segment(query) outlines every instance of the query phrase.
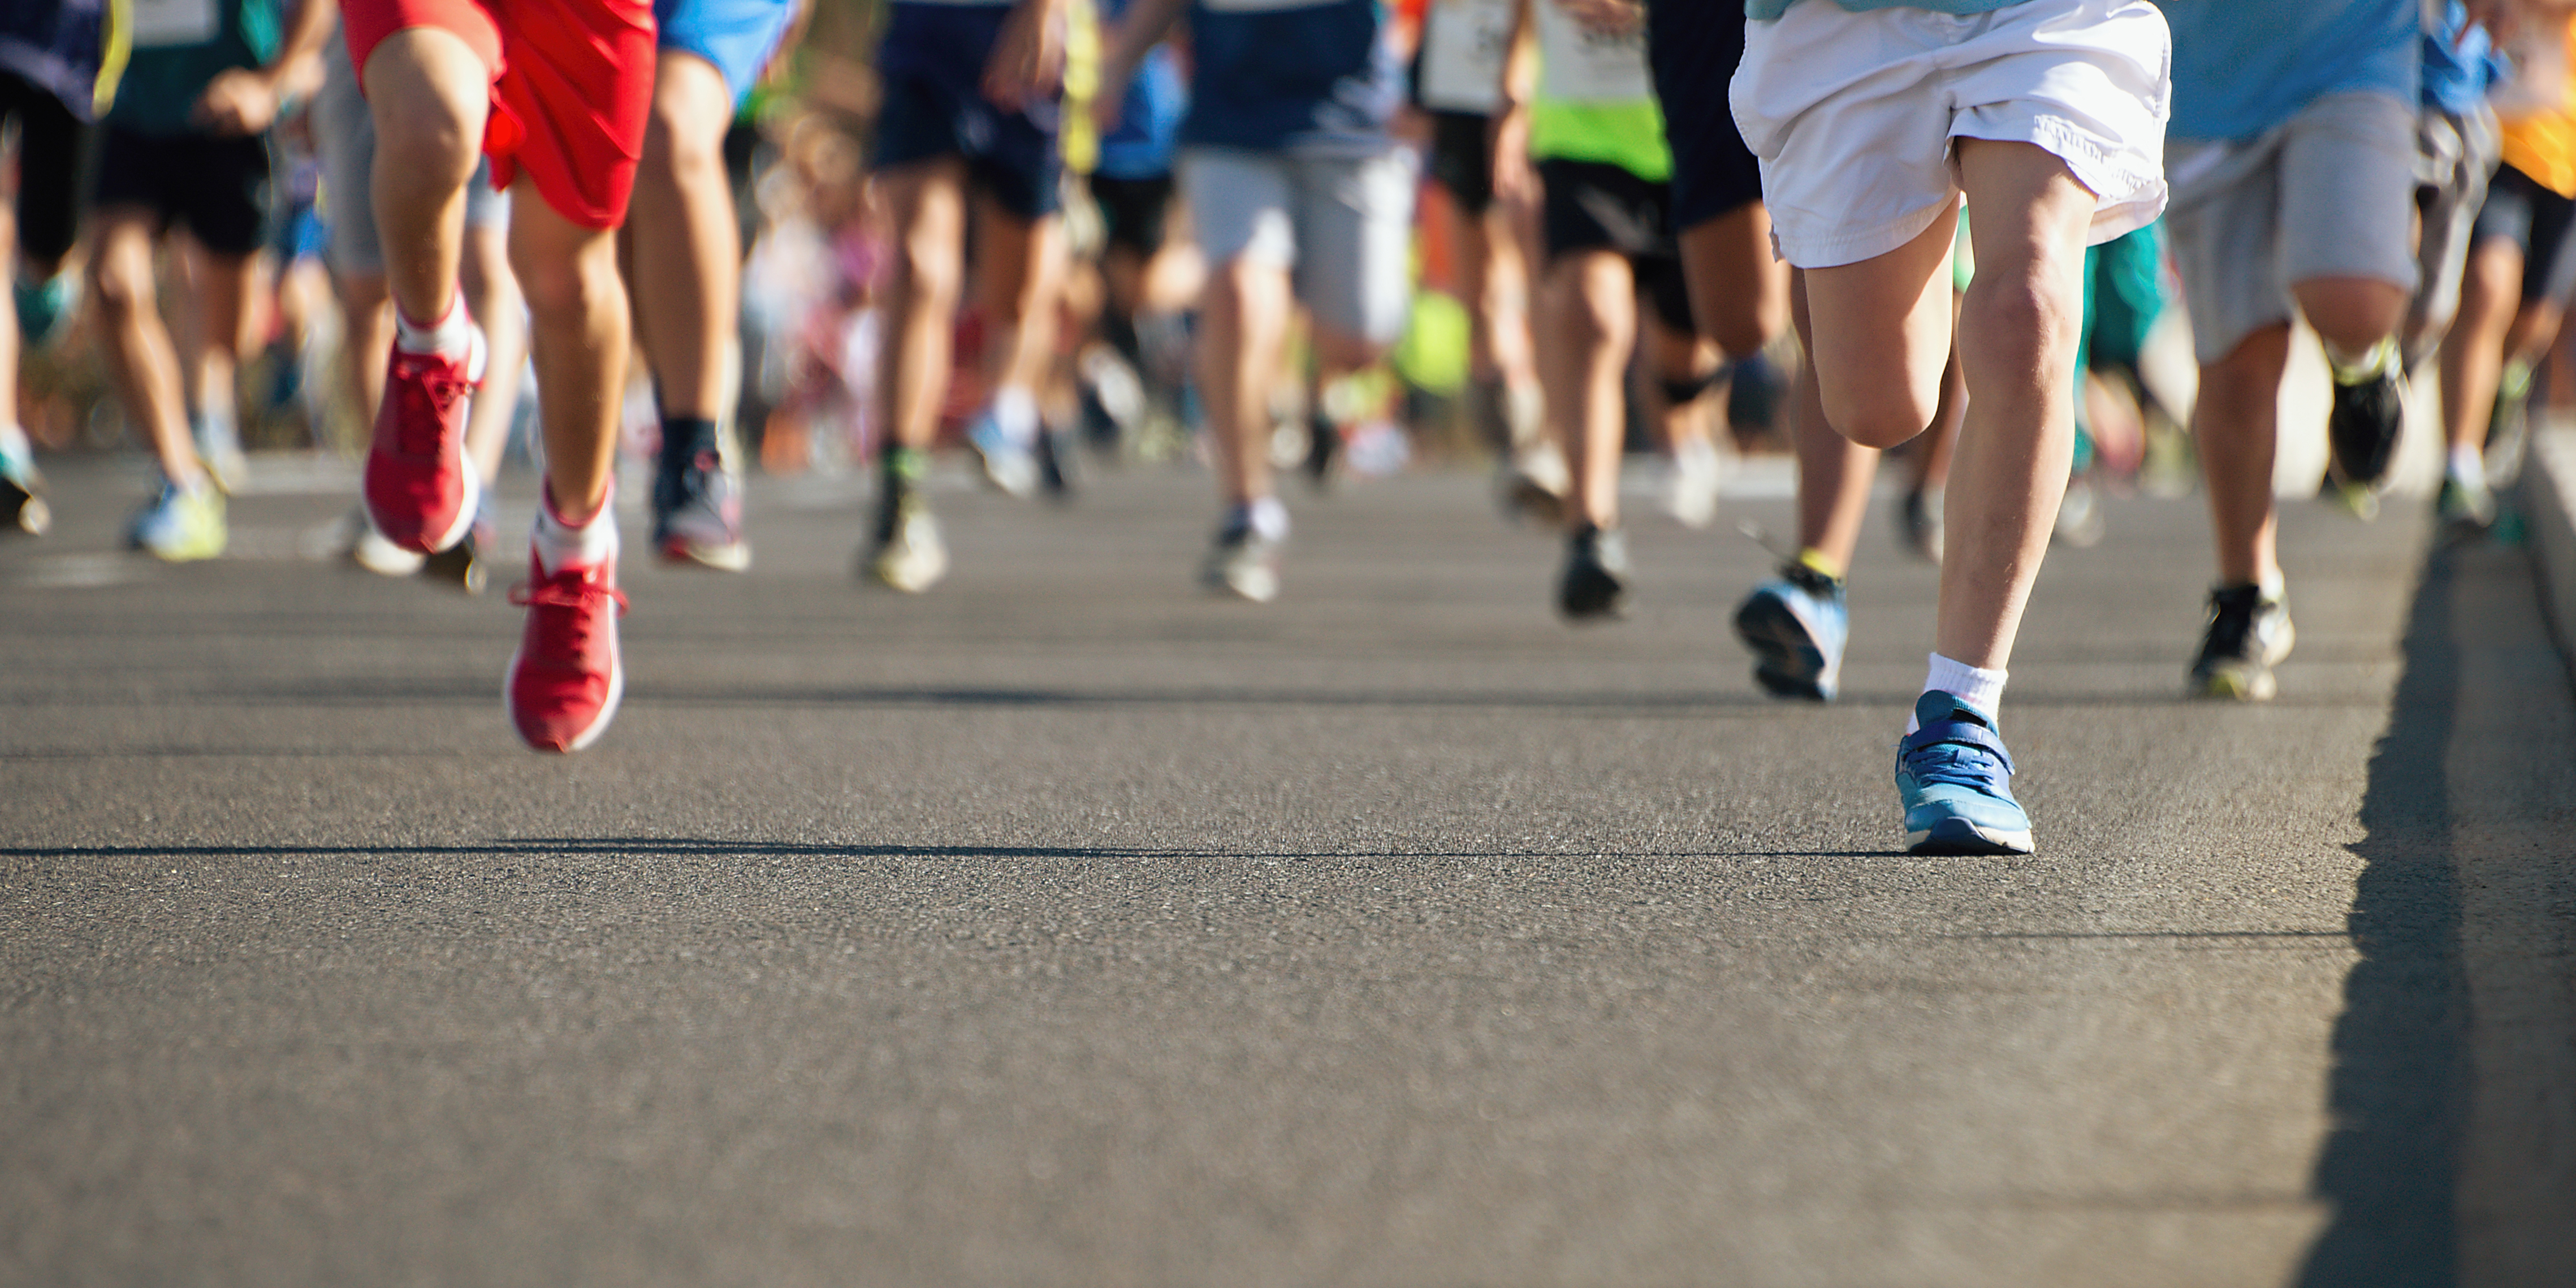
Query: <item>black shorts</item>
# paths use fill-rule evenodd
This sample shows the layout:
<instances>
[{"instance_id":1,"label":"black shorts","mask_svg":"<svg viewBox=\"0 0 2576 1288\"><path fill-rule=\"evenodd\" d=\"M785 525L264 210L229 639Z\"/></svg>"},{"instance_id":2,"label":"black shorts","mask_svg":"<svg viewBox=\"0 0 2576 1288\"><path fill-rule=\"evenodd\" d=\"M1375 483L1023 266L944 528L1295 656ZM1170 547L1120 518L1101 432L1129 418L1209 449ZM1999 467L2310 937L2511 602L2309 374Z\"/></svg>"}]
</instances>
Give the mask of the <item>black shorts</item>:
<instances>
[{"instance_id":1,"label":"black shorts","mask_svg":"<svg viewBox=\"0 0 2576 1288\"><path fill-rule=\"evenodd\" d=\"M1729 86L1745 51L1745 21L1739 7L1702 0L1647 0L1648 50L1654 85L1667 122L1667 135L1674 157L1672 211L1675 229L1688 229L1762 199L1759 163L1743 142L1729 103Z\"/></svg>"},{"instance_id":2,"label":"black shorts","mask_svg":"<svg viewBox=\"0 0 2576 1288\"><path fill-rule=\"evenodd\" d=\"M140 207L158 215L163 231L184 226L207 250L224 255L248 255L263 246L270 172L270 153L264 137L225 137L197 134L162 137L130 132L111 123L104 128L91 208Z\"/></svg>"},{"instance_id":3,"label":"black shorts","mask_svg":"<svg viewBox=\"0 0 2576 1288\"><path fill-rule=\"evenodd\" d=\"M1168 216L1175 190L1175 178L1168 174L1146 178L1118 178L1095 174L1090 180L1091 193L1103 219L1106 241L1111 246L1125 246L1140 256L1149 258L1160 250L1166 242Z\"/></svg>"},{"instance_id":4,"label":"black shorts","mask_svg":"<svg viewBox=\"0 0 2576 1288\"><path fill-rule=\"evenodd\" d=\"M19 247L28 260L50 269L68 253L76 237L79 185L76 178L87 128L54 93L11 72L0 71L0 133L14 119L20 136L16 209Z\"/></svg>"},{"instance_id":5,"label":"black shorts","mask_svg":"<svg viewBox=\"0 0 2576 1288\"><path fill-rule=\"evenodd\" d=\"M1600 249L1615 250L1628 258L1640 289L1648 294L1659 319L1673 332L1695 333L1687 288L1670 219L1670 186L1641 178L1621 166L1597 162L1549 159L1537 162L1544 193L1542 219L1544 249L1550 260L1568 253Z\"/></svg>"},{"instance_id":6,"label":"black shorts","mask_svg":"<svg viewBox=\"0 0 2576 1288\"><path fill-rule=\"evenodd\" d=\"M2495 174L2472 227L2471 246L2499 238L2513 240L2524 253L2520 301L2526 305L2546 300L2565 307L2576 292L2576 255L2569 254L2568 233L2576 218L2576 201L2546 188L2514 166L2505 163Z\"/></svg>"},{"instance_id":7,"label":"black shorts","mask_svg":"<svg viewBox=\"0 0 2576 1288\"><path fill-rule=\"evenodd\" d=\"M1490 118L1480 114L1441 110L1429 111L1433 132L1427 159L1427 175L1446 189L1457 206L1470 217L1482 216L1493 202L1493 182L1491 158Z\"/></svg>"}]
</instances>

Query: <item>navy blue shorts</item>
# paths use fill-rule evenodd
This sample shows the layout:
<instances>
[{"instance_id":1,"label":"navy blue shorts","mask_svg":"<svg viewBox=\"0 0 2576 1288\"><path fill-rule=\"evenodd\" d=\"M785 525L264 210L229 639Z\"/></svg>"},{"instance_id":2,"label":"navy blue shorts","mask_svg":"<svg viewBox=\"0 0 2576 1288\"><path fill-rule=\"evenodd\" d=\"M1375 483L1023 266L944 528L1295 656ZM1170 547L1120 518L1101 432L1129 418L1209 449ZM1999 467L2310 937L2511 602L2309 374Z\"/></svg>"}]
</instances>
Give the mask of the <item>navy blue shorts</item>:
<instances>
[{"instance_id":1,"label":"navy blue shorts","mask_svg":"<svg viewBox=\"0 0 2576 1288\"><path fill-rule=\"evenodd\" d=\"M1744 54L1746 20L1740 6L1700 0L1648 0L1648 52L1655 89L1667 122L1667 135L1674 157L1671 212L1676 229L1688 229L1762 199L1759 162L1742 141L1729 104L1728 87Z\"/></svg>"},{"instance_id":2,"label":"navy blue shorts","mask_svg":"<svg viewBox=\"0 0 2576 1288\"><path fill-rule=\"evenodd\" d=\"M1060 159L1056 142L1058 106L1052 101L1007 113L983 97L980 84L987 57L1012 6L909 3L895 2L878 53L883 89L872 162L879 170L950 156L964 158L973 184L990 193L1005 210L1026 220L1052 214L1059 206Z\"/></svg>"}]
</instances>

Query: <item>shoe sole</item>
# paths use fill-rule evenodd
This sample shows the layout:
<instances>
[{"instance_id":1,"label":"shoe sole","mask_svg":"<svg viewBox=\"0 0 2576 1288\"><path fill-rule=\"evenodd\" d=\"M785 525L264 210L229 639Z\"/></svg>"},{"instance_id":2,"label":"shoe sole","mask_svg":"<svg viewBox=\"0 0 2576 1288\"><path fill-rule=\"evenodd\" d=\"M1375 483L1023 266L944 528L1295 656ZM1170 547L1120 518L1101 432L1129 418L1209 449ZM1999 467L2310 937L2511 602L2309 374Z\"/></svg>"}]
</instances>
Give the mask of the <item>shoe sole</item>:
<instances>
[{"instance_id":1,"label":"shoe sole","mask_svg":"<svg viewBox=\"0 0 2576 1288\"><path fill-rule=\"evenodd\" d=\"M1765 594L1747 601L1735 615L1734 626L1741 642L1754 653L1757 663L1754 673L1757 683L1773 696L1821 702L1831 702L1838 687L1827 678L1826 659L1802 621L1776 598Z\"/></svg>"},{"instance_id":2,"label":"shoe sole","mask_svg":"<svg viewBox=\"0 0 2576 1288\"><path fill-rule=\"evenodd\" d=\"M2036 852L2030 830L1996 830L1983 828L1965 819L1951 818L1942 820L1926 831L1909 833L1908 852L1919 855L1959 856L2026 855Z\"/></svg>"},{"instance_id":3,"label":"shoe sole","mask_svg":"<svg viewBox=\"0 0 2576 1288\"><path fill-rule=\"evenodd\" d=\"M1216 573L1202 578L1202 585L1211 594L1226 596L1257 604L1267 604L1276 600L1280 590L1277 574L1265 570L1249 574Z\"/></svg>"},{"instance_id":4,"label":"shoe sole","mask_svg":"<svg viewBox=\"0 0 2576 1288\"><path fill-rule=\"evenodd\" d=\"M671 538L660 544L656 552L664 564L676 566L699 566L719 571L732 572L746 572L751 563L751 553L747 543L737 542L720 545L693 542L683 538Z\"/></svg>"},{"instance_id":5,"label":"shoe sole","mask_svg":"<svg viewBox=\"0 0 2576 1288\"><path fill-rule=\"evenodd\" d=\"M484 562L476 556L471 545L461 543L435 555L419 556L419 571L425 575L455 584L469 595L481 595L488 584L489 574Z\"/></svg>"},{"instance_id":6,"label":"shoe sole","mask_svg":"<svg viewBox=\"0 0 2576 1288\"><path fill-rule=\"evenodd\" d=\"M928 566L909 569L897 566L884 559L872 559L867 566L868 579L878 585L904 594L923 594L943 579L948 569L945 557L934 560L915 561Z\"/></svg>"},{"instance_id":7,"label":"shoe sole","mask_svg":"<svg viewBox=\"0 0 2576 1288\"><path fill-rule=\"evenodd\" d=\"M600 711L589 724L564 746L559 748L527 740L521 733L523 743L537 752L568 754L585 750L595 743L611 723L622 701L624 681L621 653L613 658L608 691ZM510 696L521 661L521 652L515 649L504 678L504 709L514 731L519 730Z\"/></svg>"}]
</instances>

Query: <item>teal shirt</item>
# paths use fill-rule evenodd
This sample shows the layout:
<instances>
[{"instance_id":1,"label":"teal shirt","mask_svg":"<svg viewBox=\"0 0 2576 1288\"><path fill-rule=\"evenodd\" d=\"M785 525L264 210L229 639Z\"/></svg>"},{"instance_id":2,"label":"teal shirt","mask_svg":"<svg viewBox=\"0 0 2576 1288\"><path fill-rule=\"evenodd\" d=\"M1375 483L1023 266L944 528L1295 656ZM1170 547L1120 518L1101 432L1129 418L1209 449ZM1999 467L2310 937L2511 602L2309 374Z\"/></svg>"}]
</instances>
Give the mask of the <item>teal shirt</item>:
<instances>
[{"instance_id":1,"label":"teal shirt","mask_svg":"<svg viewBox=\"0 0 2576 1288\"><path fill-rule=\"evenodd\" d=\"M207 84L223 70L261 67L276 54L282 40L279 0L203 0L219 12L218 32L210 39L192 44L145 44L138 40L118 85L115 101L106 118L110 124L135 133L166 137L197 132L192 113Z\"/></svg>"},{"instance_id":2,"label":"teal shirt","mask_svg":"<svg viewBox=\"0 0 2576 1288\"><path fill-rule=\"evenodd\" d=\"M1832 0L1846 11L1856 12L1896 8L1912 8L1959 15L1985 13L2019 4L2025 0ZM1759 21L1776 21L1796 0L1746 0L1746 14L1749 19Z\"/></svg>"}]
</instances>

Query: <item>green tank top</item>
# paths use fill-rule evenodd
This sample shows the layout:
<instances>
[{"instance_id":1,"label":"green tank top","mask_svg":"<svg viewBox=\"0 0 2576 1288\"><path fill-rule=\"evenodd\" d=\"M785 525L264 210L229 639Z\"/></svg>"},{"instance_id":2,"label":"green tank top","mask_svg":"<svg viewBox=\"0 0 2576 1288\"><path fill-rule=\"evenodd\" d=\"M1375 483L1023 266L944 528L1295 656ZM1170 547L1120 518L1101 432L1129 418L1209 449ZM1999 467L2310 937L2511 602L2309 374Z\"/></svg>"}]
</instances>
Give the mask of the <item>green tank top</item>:
<instances>
[{"instance_id":1,"label":"green tank top","mask_svg":"<svg viewBox=\"0 0 2576 1288\"><path fill-rule=\"evenodd\" d=\"M1531 105L1531 154L1534 159L1586 161L1616 165L1649 182L1669 181L1673 165L1646 58L1643 28L1613 36L1584 29L1550 0L1534 0L1541 55L1541 80Z\"/></svg>"}]
</instances>

